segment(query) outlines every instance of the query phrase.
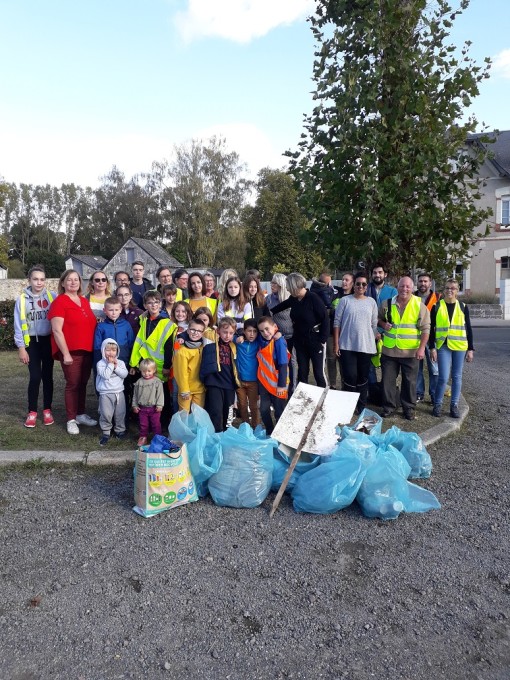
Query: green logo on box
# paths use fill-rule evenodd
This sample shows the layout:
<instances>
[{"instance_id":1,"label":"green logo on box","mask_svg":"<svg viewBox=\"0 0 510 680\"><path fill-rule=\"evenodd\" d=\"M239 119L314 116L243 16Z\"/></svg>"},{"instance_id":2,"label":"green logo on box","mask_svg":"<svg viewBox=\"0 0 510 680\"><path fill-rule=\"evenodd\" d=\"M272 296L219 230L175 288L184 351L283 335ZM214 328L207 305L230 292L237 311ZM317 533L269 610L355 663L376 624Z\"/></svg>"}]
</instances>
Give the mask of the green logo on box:
<instances>
[{"instance_id":1,"label":"green logo on box","mask_svg":"<svg viewBox=\"0 0 510 680\"><path fill-rule=\"evenodd\" d=\"M148 501L151 506L156 507L162 504L162 497L160 494L154 493L149 496L149 497Z\"/></svg>"},{"instance_id":2,"label":"green logo on box","mask_svg":"<svg viewBox=\"0 0 510 680\"><path fill-rule=\"evenodd\" d=\"M164 499L165 504L169 505L173 503L175 501L176 497L176 493L175 493L171 491L165 494Z\"/></svg>"}]
</instances>

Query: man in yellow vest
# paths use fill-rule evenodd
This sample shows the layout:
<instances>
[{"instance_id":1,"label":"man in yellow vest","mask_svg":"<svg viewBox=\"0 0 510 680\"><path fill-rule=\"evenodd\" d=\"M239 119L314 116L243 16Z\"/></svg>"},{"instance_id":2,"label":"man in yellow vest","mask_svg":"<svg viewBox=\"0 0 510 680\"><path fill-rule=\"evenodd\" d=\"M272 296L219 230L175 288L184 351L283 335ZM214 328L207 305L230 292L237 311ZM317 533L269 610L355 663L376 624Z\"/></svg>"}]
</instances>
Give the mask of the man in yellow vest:
<instances>
[{"instance_id":1,"label":"man in yellow vest","mask_svg":"<svg viewBox=\"0 0 510 680\"><path fill-rule=\"evenodd\" d=\"M411 277L405 276L398 281L397 295L390 299L382 302L379 307L379 325L384 331L381 361L383 392L383 417L391 416L396 408L396 379L401 372L401 387L400 398L405 419L411 420L415 419L416 396L416 384L420 359L424 358L426 345L430 331L430 312L420 299L413 294L414 285Z\"/></svg>"}]
</instances>

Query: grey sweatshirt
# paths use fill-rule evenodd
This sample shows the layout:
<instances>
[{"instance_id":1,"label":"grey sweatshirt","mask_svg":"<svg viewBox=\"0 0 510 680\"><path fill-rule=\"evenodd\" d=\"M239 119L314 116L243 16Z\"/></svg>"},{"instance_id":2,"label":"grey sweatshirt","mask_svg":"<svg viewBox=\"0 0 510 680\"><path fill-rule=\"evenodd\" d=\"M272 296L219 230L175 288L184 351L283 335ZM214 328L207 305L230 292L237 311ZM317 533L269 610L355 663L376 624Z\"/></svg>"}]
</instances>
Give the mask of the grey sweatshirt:
<instances>
[{"instance_id":1,"label":"grey sweatshirt","mask_svg":"<svg viewBox=\"0 0 510 680\"><path fill-rule=\"evenodd\" d=\"M51 334L51 322L46 318L51 304L49 300L46 287L39 296L34 295L30 286L25 288L22 294L25 298L25 310L29 336L37 338L41 336L47 336ZM25 347L21 325L21 296L16 299L14 314L14 339L15 343L18 348ZM53 300L57 297L57 293L52 293Z\"/></svg>"}]
</instances>

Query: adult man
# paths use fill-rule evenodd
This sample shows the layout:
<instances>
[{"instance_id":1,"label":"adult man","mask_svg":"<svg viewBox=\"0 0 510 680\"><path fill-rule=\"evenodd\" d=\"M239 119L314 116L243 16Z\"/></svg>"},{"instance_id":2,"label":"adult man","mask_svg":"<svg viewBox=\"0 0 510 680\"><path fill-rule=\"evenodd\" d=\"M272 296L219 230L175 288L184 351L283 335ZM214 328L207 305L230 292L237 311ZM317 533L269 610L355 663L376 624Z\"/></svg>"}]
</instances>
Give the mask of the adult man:
<instances>
[{"instance_id":1,"label":"adult man","mask_svg":"<svg viewBox=\"0 0 510 680\"><path fill-rule=\"evenodd\" d=\"M114 275L114 288L116 289L122 285L130 286L130 279L129 274L125 271L117 271Z\"/></svg>"},{"instance_id":2,"label":"adult man","mask_svg":"<svg viewBox=\"0 0 510 680\"><path fill-rule=\"evenodd\" d=\"M170 268L166 265L161 265L156 272L156 278L158 282L156 290L161 293L162 288L166 285L172 283L172 274ZM178 295L177 301L181 299Z\"/></svg>"},{"instance_id":3,"label":"adult man","mask_svg":"<svg viewBox=\"0 0 510 680\"><path fill-rule=\"evenodd\" d=\"M130 286L133 296L133 301L139 308L144 309L143 302L143 297L145 293L153 288L152 284L148 279L144 278L144 263L139 260L134 260L131 266L132 278Z\"/></svg>"},{"instance_id":4,"label":"adult man","mask_svg":"<svg viewBox=\"0 0 510 680\"><path fill-rule=\"evenodd\" d=\"M423 359L430 331L430 313L421 300L413 294L414 283L410 277L404 276L398 282L397 295L379 305L379 324L384 331L382 354L381 359L383 394L383 417L391 416L396 408L396 379L401 371L401 387L400 398L405 418L412 421L415 417L416 395L416 383L419 361Z\"/></svg>"},{"instance_id":5,"label":"adult man","mask_svg":"<svg viewBox=\"0 0 510 680\"><path fill-rule=\"evenodd\" d=\"M186 299L189 297L188 288L187 289L188 284L189 274L185 269L179 268L173 273L172 278L173 282L181 292L182 298L178 295L177 298L177 302L181 299Z\"/></svg>"},{"instance_id":6,"label":"adult man","mask_svg":"<svg viewBox=\"0 0 510 680\"><path fill-rule=\"evenodd\" d=\"M432 277L427 273L423 273L418 276L418 283L415 295L419 297L430 313L435 305L439 300L440 296L431 290L432 284ZM427 365L429 377L429 394L432 402L434 405L434 397L438 376L438 366L437 361L432 361L428 344L425 349L425 358ZM417 402L423 401L425 396L424 360L419 361L419 367L416 390L417 394Z\"/></svg>"},{"instance_id":7,"label":"adult man","mask_svg":"<svg viewBox=\"0 0 510 680\"><path fill-rule=\"evenodd\" d=\"M331 283L332 279L331 274L328 270L323 270L320 275L319 279L313 278L310 291L315 293L321 298L327 309L330 322L330 331L326 345L326 363L329 383L332 389L336 389L337 367L337 358L333 346L333 323L335 310L333 307L333 301L337 295L337 291L333 287Z\"/></svg>"},{"instance_id":8,"label":"adult man","mask_svg":"<svg viewBox=\"0 0 510 680\"><path fill-rule=\"evenodd\" d=\"M388 272L384 265L381 263L376 263L372 266L371 275L371 281L368 286L366 294L367 297L372 297L376 302L378 306L384 301L397 295L397 290L392 286L385 284ZM375 367L373 365L370 367L369 378L369 385L376 386L377 378ZM383 336L383 329L378 326L378 332Z\"/></svg>"}]
</instances>

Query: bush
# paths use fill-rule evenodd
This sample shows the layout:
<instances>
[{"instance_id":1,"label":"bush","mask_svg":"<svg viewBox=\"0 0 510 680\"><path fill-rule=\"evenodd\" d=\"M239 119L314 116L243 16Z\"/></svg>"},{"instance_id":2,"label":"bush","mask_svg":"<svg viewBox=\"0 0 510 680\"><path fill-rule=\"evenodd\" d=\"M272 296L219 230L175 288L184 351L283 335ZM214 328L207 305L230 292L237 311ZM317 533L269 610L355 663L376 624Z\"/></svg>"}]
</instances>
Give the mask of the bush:
<instances>
[{"instance_id":1,"label":"bush","mask_svg":"<svg viewBox=\"0 0 510 680\"><path fill-rule=\"evenodd\" d=\"M462 301L469 305L472 304L500 304L499 297L493 294L487 293L482 293L472 292L461 297Z\"/></svg>"},{"instance_id":2,"label":"bush","mask_svg":"<svg viewBox=\"0 0 510 680\"><path fill-rule=\"evenodd\" d=\"M15 348L14 341L14 309L15 301L4 301L0 303L0 351L11 351Z\"/></svg>"}]
</instances>

